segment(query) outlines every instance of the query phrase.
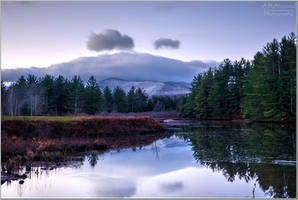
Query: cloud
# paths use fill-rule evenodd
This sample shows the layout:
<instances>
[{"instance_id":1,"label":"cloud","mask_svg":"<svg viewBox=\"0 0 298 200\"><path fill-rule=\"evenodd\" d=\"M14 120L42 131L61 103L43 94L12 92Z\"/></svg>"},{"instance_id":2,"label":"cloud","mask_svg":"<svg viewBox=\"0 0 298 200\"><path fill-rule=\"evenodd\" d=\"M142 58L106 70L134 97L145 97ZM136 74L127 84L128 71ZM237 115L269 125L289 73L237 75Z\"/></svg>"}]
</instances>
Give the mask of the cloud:
<instances>
[{"instance_id":1,"label":"cloud","mask_svg":"<svg viewBox=\"0 0 298 200\"><path fill-rule=\"evenodd\" d=\"M168 183L164 183L160 184L160 186L161 190L168 193L172 193L183 190L183 183L182 181L178 181L176 182Z\"/></svg>"},{"instance_id":2,"label":"cloud","mask_svg":"<svg viewBox=\"0 0 298 200\"><path fill-rule=\"evenodd\" d=\"M157 40L154 43L155 50L156 49L165 48L169 48L178 49L180 46L180 41L178 40L174 40L166 38L161 38Z\"/></svg>"},{"instance_id":3,"label":"cloud","mask_svg":"<svg viewBox=\"0 0 298 200\"><path fill-rule=\"evenodd\" d=\"M136 190L136 186L134 181L129 179L121 178L116 178L101 176L96 175L92 175L92 177L91 181L93 181L94 185L96 185L95 191L97 198L98 196L105 197L116 197L118 198L129 197L135 194Z\"/></svg>"},{"instance_id":4,"label":"cloud","mask_svg":"<svg viewBox=\"0 0 298 200\"><path fill-rule=\"evenodd\" d=\"M121 35L120 31L109 29L97 34L92 32L89 37L87 43L87 48L90 50L99 52L100 51L118 49L132 49L134 46L134 42L132 38L126 35Z\"/></svg>"},{"instance_id":5,"label":"cloud","mask_svg":"<svg viewBox=\"0 0 298 200\"><path fill-rule=\"evenodd\" d=\"M190 83L197 74L208 70L208 68L218 66L219 63L198 61L186 62L180 60L167 58L165 57L142 53L130 52L120 52L122 53L100 55L93 57L82 57L69 62L52 65L46 68L32 68L2 69L2 81L16 81L21 75L25 76L30 73L40 76L44 76L46 74L55 75L53 76L63 75L64 77L71 78L75 75L79 75L85 82L92 75L99 81L107 78L114 77L127 80L152 81L169 81L186 82Z\"/></svg>"}]
</instances>

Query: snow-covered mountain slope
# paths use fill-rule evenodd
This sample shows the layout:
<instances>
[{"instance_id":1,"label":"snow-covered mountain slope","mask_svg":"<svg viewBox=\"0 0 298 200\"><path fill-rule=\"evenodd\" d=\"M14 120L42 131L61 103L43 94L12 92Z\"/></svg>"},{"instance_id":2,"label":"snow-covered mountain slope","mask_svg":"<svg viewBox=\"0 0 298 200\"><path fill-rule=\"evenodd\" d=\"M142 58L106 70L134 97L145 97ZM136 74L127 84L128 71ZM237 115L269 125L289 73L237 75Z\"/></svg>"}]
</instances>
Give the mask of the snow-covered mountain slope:
<instances>
[{"instance_id":1,"label":"snow-covered mountain slope","mask_svg":"<svg viewBox=\"0 0 298 200\"><path fill-rule=\"evenodd\" d=\"M111 88L112 90L118 86L124 90L127 93L131 88L133 85L136 89L140 88L144 90L148 96L157 96L161 95L172 96L178 96L185 95L189 93L190 93L189 86L191 86L187 83L183 82L167 82L145 81L133 81L125 80L117 78L109 78L99 82L99 85L101 89L103 89L107 86Z\"/></svg>"}]
</instances>

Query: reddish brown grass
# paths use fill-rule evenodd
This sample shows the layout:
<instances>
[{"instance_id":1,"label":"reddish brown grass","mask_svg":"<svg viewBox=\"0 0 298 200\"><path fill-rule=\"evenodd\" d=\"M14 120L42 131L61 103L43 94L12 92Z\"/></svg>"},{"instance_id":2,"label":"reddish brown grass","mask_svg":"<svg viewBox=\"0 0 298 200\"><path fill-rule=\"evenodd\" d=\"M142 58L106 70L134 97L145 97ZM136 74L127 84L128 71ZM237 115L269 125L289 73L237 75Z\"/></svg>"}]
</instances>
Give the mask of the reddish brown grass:
<instances>
[{"instance_id":1,"label":"reddish brown grass","mask_svg":"<svg viewBox=\"0 0 298 200\"><path fill-rule=\"evenodd\" d=\"M162 134L156 133L164 130L164 127L152 118L145 116L115 117L89 116L72 120L61 118L47 120L47 118L29 118L25 119L19 118L7 118L2 121L1 160L12 168L21 165L26 165L34 161L62 161L67 155L78 152L84 152L92 150L118 150L124 148L135 148L139 146L143 146L148 145L158 138L162 137Z\"/></svg>"},{"instance_id":2,"label":"reddish brown grass","mask_svg":"<svg viewBox=\"0 0 298 200\"><path fill-rule=\"evenodd\" d=\"M10 136L37 137L52 137L75 136L98 135L110 135L127 134L157 132L165 130L162 125L152 118L147 116L143 116L115 117L92 116L86 117L75 120L67 121L59 120L61 121L47 120L23 120L19 119L11 120L2 120L2 132L6 135Z\"/></svg>"}]
</instances>

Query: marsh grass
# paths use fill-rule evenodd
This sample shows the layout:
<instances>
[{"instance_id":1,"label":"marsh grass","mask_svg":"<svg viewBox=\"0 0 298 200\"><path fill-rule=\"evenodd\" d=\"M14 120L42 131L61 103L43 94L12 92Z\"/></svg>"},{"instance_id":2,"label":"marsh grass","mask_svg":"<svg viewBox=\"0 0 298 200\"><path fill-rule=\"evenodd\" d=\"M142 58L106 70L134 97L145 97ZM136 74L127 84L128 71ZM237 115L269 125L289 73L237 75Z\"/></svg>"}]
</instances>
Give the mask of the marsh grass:
<instances>
[{"instance_id":1,"label":"marsh grass","mask_svg":"<svg viewBox=\"0 0 298 200\"><path fill-rule=\"evenodd\" d=\"M1 119L4 120L22 120L39 121L39 120L46 121L76 121L78 120L91 118L93 117L83 116L2 116Z\"/></svg>"},{"instance_id":2,"label":"marsh grass","mask_svg":"<svg viewBox=\"0 0 298 200\"><path fill-rule=\"evenodd\" d=\"M1 144L2 149L1 156L1 160L4 164L7 173L20 166L31 166L33 161L52 162L58 162L63 161L66 156L78 152L84 152L92 150L98 150L102 151L106 150L127 148L148 145L162 135L158 133L165 130L161 124L153 118L148 116L6 116L2 117L1 126L2 133Z\"/></svg>"},{"instance_id":3,"label":"marsh grass","mask_svg":"<svg viewBox=\"0 0 298 200\"><path fill-rule=\"evenodd\" d=\"M75 136L100 135L107 134L115 136L115 135L122 134L146 133L162 131L165 129L161 124L151 117L147 116L123 116L119 117L113 116L100 116L62 117L38 116L34 116L26 117L22 116L6 117L2 117L1 128L3 135L11 136L16 135L16 136L31 137L50 137Z\"/></svg>"}]
</instances>

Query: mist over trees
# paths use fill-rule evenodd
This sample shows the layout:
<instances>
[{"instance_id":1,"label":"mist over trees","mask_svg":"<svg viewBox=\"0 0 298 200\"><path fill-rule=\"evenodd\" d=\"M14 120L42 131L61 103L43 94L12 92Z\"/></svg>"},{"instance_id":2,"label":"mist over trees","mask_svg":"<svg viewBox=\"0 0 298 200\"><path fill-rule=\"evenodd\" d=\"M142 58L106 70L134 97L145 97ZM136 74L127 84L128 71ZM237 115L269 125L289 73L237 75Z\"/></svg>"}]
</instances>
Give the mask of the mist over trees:
<instances>
[{"instance_id":1,"label":"mist over trees","mask_svg":"<svg viewBox=\"0 0 298 200\"><path fill-rule=\"evenodd\" d=\"M242 117L258 120L259 119L282 120L292 120L296 118L296 35L292 33L283 37L279 43L276 39L266 45L261 52L257 52L252 63L247 60L243 59L239 61L232 62L228 59L224 60L223 64L214 69L210 69L206 72L198 75L193 79L191 92L187 98L183 100L183 105L179 112L186 116L190 116L202 119L226 119Z\"/></svg>"}]
</instances>

